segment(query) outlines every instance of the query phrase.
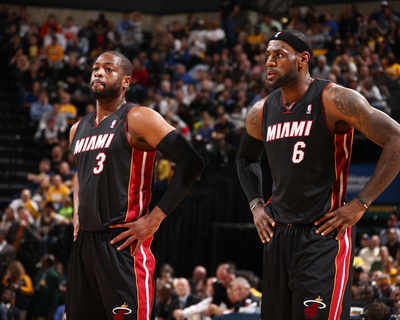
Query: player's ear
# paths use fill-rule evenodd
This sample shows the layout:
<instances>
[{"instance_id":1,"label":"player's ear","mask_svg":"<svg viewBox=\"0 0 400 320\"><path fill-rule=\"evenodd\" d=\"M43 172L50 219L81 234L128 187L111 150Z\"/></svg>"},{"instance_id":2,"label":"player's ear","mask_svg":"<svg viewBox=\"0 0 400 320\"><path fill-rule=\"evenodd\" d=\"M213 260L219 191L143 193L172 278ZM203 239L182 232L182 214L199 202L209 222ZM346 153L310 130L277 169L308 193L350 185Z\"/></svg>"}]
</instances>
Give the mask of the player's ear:
<instances>
[{"instance_id":1,"label":"player's ear","mask_svg":"<svg viewBox=\"0 0 400 320\"><path fill-rule=\"evenodd\" d=\"M300 53L298 57L299 57L298 61L299 61L300 66L304 66L308 65L311 57L310 58L310 53L306 51L305 51L301 53Z\"/></svg>"},{"instance_id":2,"label":"player's ear","mask_svg":"<svg viewBox=\"0 0 400 320\"><path fill-rule=\"evenodd\" d=\"M132 78L129 76L124 76L123 81L123 86L126 90L130 85L131 81Z\"/></svg>"}]
</instances>

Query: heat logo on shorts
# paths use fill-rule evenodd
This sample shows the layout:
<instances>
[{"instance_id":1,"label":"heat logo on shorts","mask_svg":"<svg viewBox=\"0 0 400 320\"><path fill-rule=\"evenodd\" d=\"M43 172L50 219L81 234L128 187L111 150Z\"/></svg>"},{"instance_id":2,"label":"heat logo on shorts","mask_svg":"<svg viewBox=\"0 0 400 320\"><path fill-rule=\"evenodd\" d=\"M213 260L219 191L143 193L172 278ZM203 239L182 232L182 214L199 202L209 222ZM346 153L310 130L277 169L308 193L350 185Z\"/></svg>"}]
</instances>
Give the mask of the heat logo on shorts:
<instances>
[{"instance_id":1,"label":"heat logo on shorts","mask_svg":"<svg viewBox=\"0 0 400 320\"><path fill-rule=\"evenodd\" d=\"M114 316L113 320L122 320L126 317L124 316L132 313L132 310L128 308L128 306L125 302L121 307L117 307L112 310Z\"/></svg>"},{"instance_id":2,"label":"heat logo on shorts","mask_svg":"<svg viewBox=\"0 0 400 320\"><path fill-rule=\"evenodd\" d=\"M304 311L304 315L306 319L313 319L317 316L318 310L318 309L322 309L326 308L326 304L321 301L323 300L319 297L314 300L308 300L304 301L305 308Z\"/></svg>"}]
</instances>

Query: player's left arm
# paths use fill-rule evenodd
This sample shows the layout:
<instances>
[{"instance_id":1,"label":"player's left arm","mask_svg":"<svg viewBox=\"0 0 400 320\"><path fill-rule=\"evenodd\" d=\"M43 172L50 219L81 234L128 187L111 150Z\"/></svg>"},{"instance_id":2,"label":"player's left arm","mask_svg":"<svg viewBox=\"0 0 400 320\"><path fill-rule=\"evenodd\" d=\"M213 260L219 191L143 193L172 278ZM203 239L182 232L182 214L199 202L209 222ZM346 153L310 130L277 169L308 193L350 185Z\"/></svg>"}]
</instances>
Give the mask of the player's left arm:
<instances>
[{"instance_id":1,"label":"player's left arm","mask_svg":"<svg viewBox=\"0 0 400 320\"><path fill-rule=\"evenodd\" d=\"M388 115L372 107L364 97L356 91L331 84L324 93L323 97L328 123L334 131L339 131L347 125L353 127L362 133L373 142L382 147L382 152L371 177L359 194L359 199L353 199L343 206L336 210L326 214L322 218L315 222L316 225L321 225L316 232L325 235L336 229L338 230L337 240L341 237L347 228L355 224L362 216L366 209L364 204L368 207L390 184L398 174L400 169L400 125Z\"/></svg>"},{"instance_id":2,"label":"player's left arm","mask_svg":"<svg viewBox=\"0 0 400 320\"><path fill-rule=\"evenodd\" d=\"M161 115L151 109L144 107L134 107L128 115L128 138L134 147L144 150L152 150L157 149L165 156L176 164L173 175L167 189L164 194L150 214L143 216L135 221L111 226L115 228L121 227L130 229L122 233L112 240L112 244L122 240L126 239L124 243L117 249L122 250L134 241L138 241L133 255L145 240L156 232L164 218L175 209L188 193L195 180L199 177L204 168L204 162L200 156L186 138L173 127L167 123Z\"/></svg>"}]
</instances>

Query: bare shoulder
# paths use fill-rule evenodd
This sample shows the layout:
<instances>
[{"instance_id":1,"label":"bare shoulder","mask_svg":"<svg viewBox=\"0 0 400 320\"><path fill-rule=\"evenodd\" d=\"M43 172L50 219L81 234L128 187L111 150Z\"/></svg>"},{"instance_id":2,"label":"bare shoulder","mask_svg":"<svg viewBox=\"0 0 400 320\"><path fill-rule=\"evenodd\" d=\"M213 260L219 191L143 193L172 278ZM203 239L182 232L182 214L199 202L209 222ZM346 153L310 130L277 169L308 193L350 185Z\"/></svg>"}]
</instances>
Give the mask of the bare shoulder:
<instances>
[{"instance_id":1,"label":"bare shoulder","mask_svg":"<svg viewBox=\"0 0 400 320\"><path fill-rule=\"evenodd\" d=\"M150 108L142 106L138 106L131 109L128 114L128 129L129 139L132 144L133 145L139 148L144 149L156 148L157 144L171 131L175 129L158 113Z\"/></svg>"},{"instance_id":2,"label":"bare shoulder","mask_svg":"<svg viewBox=\"0 0 400 320\"><path fill-rule=\"evenodd\" d=\"M261 133L262 125L263 112L265 101L267 98L266 96L265 98L258 100L250 109L247 116L246 121L246 129L249 134L255 138L260 139L261 141L262 137L262 131Z\"/></svg>"},{"instance_id":3,"label":"bare shoulder","mask_svg":"<svg viewBox=\"0 0 400 320\"><path fill-rule=\"evenodd\" d=\"M71 128L70 130L69 137L70 143L72 143L72 141L78 126L80 122L79 120L78 122L74 123Z\"/></svg>"}]
</instances>

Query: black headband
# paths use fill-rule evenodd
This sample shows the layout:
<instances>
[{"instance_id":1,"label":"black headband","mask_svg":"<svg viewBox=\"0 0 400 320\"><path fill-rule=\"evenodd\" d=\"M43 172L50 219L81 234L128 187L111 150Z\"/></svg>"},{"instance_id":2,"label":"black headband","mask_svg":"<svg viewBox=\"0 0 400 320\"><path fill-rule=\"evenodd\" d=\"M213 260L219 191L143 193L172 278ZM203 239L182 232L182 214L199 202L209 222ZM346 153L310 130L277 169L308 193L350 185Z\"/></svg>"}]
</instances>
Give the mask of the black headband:
<instances>
[{"instance_id":1,"label":"black headband","mask_svg":"<svg viewBox=\"0 0 400 320\"><path fill-rule=\"evenodd\" d=\"M292 46L295 50L301 53L305 51L307 51L310 55L310 60L313 54L312 48L305 42L296 36L291 33L284 31L279 31L269 38L268 43L272 40L280 40L285 42Z\"/></svg>"}]
</instances>

